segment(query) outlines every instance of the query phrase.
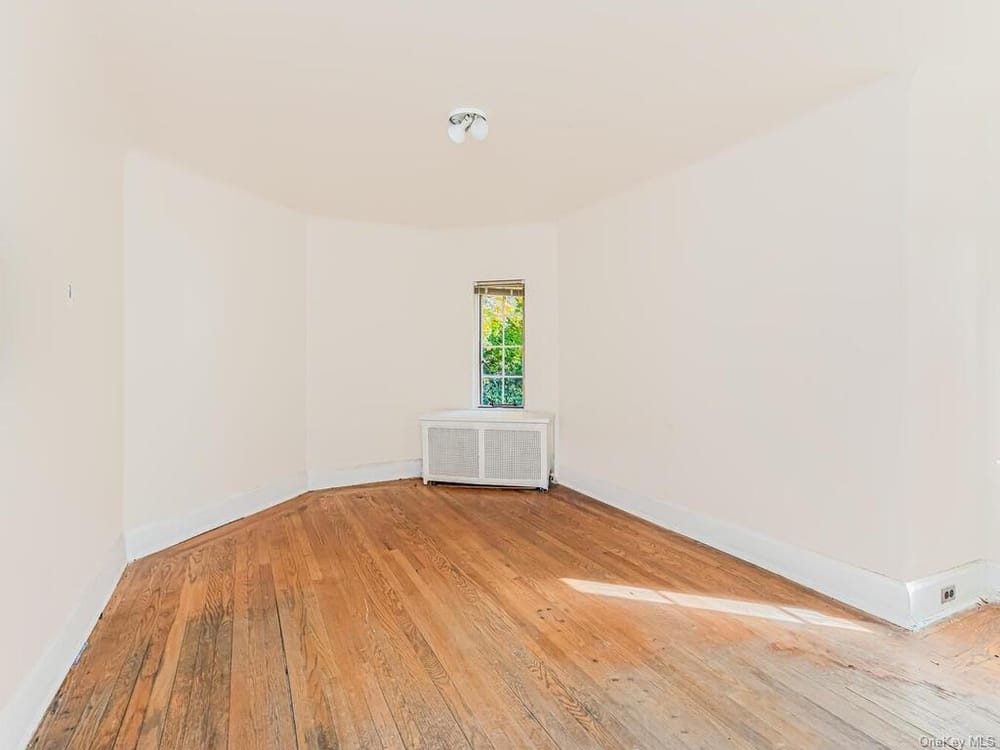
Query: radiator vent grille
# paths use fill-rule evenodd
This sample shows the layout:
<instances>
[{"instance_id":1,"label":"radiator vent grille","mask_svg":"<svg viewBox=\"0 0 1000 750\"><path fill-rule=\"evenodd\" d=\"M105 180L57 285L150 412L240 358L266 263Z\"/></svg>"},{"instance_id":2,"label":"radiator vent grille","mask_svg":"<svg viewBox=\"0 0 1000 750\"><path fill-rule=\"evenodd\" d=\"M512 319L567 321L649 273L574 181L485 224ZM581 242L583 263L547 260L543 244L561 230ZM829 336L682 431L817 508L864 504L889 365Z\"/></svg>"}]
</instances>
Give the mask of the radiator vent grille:
<instances>
[{"instance_id":1,"label":"radiator vent grille","mask_svg":"<svg viewBox=\"0 0 1000 750\"><path fill-rule=\"evenodd\" d=\"M429 461L431 474L446 476L476 478L479 473L479 441L477 429L431 427L427 431Z\"/></svg>"},{"instance_id":2,"label":"radiator vent grille","mask_svg":"<svg viewBox=\"0 0 1000 750\"><path fill-rule=\"evenodd\" d=\"M484 451L485 459L484 474L487 479L511 481L521 481L537 479L541 473L541 445L542 433L537 431L515 430L501 430L485 429L484 434Z\"/></svg>"},{"instance_id":3,"label":"radiator vent grille","mask_svg":"<svg viewBox=\"0 0 1000 750\"><path fill-rule=\"evenodd\" d=\"M422 476L425 483L437 482L548 489L552 460L554 417L548 413L499 410L452 410L436 412L421 418Z\"/></svg>"}]
</instances>

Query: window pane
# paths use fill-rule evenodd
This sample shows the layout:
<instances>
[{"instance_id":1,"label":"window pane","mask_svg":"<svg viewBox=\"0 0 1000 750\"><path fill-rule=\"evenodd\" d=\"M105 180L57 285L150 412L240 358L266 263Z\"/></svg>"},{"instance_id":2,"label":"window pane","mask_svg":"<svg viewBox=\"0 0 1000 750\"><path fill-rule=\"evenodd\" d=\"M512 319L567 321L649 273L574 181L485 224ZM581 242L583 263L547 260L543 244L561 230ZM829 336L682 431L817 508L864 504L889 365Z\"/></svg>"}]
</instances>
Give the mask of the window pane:
<instances>
[{"instance_id":1,"label":"window pane","mask_svg":"<svg viewBox=\"0 0 1000 750\"><path fill-rule=\"evenodd\" d=\"M508 345L521 345L523 341L524 313L524 297L505 297L504 302L506 321L504 343Z\"/></svg>"},{"instance_id":2,"label":"window pane","mask_svg":"<svg viewBox=\"0 0 1000 750\"><path fill-rule=\"evenodd\" d=\"M482 405L487 406L499 406L503 404L502 393L502 379L498 378L482 378Z\"/></svg>"},{"instance_id":3,"label":"window pane","mask_svg":"<svg viewBox=\"0 0 1000 750\"><path fill-rule=\"evenodd\" d=\"M503 375L503 349L500 347L494 348L484 349L482 353L482 374L487 375Z\"/></svg>"},{"instance_id":4,"label":"window pane","mask_svg":"<svg viewBox=\"0 0 1000 750\"><path fill-rule=\"evenodd\" d=\"M523 378L505 378L506 405L515 406L519 407L523 405Z\"/></svg>"},{"instance_id":5,"label":"window pane","mask_svg":"<svg viewBox=\"0 0 1000 750\"><path fill-rule=\"evenodd\" d=\"M482 347L503 345L503 297L483 295L481 299L481 325Z\"/></svg>"},{"instance_id":6,"label":"window pane","mask_svg":"<svg viewBox=\"0 0 1000 750\"><path fill-rule=\"evenodd\" d=\"M523 349L519 346L515 347L506 347L506 366L504 372L507 375L523 375Z\"/></svg>"}]
</instances>

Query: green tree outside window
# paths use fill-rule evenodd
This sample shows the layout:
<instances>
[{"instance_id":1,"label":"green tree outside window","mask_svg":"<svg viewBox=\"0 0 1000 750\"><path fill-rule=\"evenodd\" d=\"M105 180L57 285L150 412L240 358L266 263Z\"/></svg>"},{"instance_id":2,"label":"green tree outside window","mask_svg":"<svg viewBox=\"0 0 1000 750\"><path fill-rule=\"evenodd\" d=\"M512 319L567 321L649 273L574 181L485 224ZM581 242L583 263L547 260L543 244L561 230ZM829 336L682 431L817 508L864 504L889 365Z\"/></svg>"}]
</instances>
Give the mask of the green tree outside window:
<instances>
[{"instance_id":1,"label":"green tree outside window","mask_svg":"<svg viewBox=\"0 0 1000 750\"><path fill-rule=\"evenodd\" d=\"M488 407L523 407L523 387L524 296L480 294L480 363L480 405Z\"/></svg>"}]
</instances>

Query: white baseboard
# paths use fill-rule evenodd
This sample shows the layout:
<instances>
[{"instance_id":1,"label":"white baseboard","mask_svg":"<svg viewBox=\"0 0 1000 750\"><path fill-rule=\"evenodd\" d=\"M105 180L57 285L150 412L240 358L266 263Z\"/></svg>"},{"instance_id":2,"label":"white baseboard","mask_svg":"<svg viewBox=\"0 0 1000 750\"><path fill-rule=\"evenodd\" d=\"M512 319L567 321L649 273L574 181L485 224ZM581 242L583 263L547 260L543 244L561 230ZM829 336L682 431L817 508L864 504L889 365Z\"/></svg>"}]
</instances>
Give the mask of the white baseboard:
<instances>
[{"instance_id":1,"label":"white baseboard","mask_svg":"<svg viewBox=\"0 0 1000 750\"><path fill-rule=\"evenodd\" d=\"M0 748L21 748L26 747L74 661L85 644L119 581L126 564L126 544L120 536L108 552L100 570L85 590L59 634L50 643L27 677L20 681L11 697L0 710Z\"/></svg>"},{"instance_id":2,"label":"white baseboard","mask_svg":"<svg viewBox=\"0 0 1000 750\"><path fill-rule=\"evenodd\" d=\"M408 460L364 465L346 468L328 470L308 471L308 489L313 490L347 486L377 482L420 477L422 473L422 460L418 458Z\"/></svg>"},{"instance_id":3,"label":"white baseboard","mask_svg":"<svg viewBox=\"0 0 1000 750\"><path fill-rule=\"evenodd\" d=\"M896 625L913 630L950 616L996 594L1000 587L1000 564L977 561L943 573L907 583L766 536L751 530L711 518L588 476L572 467L562 465L559 477L560 483L660 526L684 535L782 576ZM954 604L940 604L940 589L946 582L955 583L957 596Z\"/></svg>"},{"instance_id":4,"label":"white baseboard","mask_svg":"<svg viewBox=\"0 0 1000 750\"><path fill-rule=\"evenodd\" d=\"M911 614L917 630L950 617L984 602L996 602L996 588L990 582L991 567L996 564L985 560L979 560L907 583L911 606ZM956 592L955 599L946 603L941 603L941 589L954 584Z\"/></svg>"},{"instance_id":5,"label":"white baseboard","mask_svg":"<svg viewBox=\"0 0 1000 750\"><path fill-rule=\"evenodd\" d=\"M126 531L125 535L128 560L134 560L164 549L203 533L265 509L303 493L307 490L306 472L302 471L290 476L281 481L232 496L226 500L209 505L183 517L155 523Z\"/></svg>"},{"instance_id":6,"label":"white baseboard","mask_svg":"<svg viewBox=\"0 0 1000 750\"><path fill-rule=\"evenodd\" d=\"M162 550L198 535L278 504L309 490L369 483L421 476L421 459L413 459L404 461L374 464L332 470L303 472L297 473L280 482L235 495L222 502L212 504L183 517L155 523L126 531L125 537L128 559L133 560Z\"/></svg>"},{"instance_id":7,"label":"white baseboard","mask_svg":"<svg viewBox=\"0 0 1000 750\"><path fill-rule=\"evenodd\" d=\"M987 561L987 578L992 600L1000 603L1000 561Z\"/></svg>"}]
</instances>

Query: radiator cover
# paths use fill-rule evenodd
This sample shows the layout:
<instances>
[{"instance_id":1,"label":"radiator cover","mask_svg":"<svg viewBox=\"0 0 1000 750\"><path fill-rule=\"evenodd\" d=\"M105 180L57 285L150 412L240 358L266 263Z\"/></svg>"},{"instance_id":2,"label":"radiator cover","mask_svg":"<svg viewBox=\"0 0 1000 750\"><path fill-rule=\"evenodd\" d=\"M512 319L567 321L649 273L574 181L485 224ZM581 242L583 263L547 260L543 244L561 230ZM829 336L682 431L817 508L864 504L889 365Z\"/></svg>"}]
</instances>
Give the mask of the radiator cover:
<instances>
[{"instance_id":1,"label":"radiator cover","mask_svg":"<svg viewBox=\"0 0 1000 750\"><path fill-rule=\"evenodd\" d=\"M547 489L553 461L553 415L543 412L492 409L435 412L420 418L424 484L434 481L443 482Z\"/></svg>"}]
</instances>

